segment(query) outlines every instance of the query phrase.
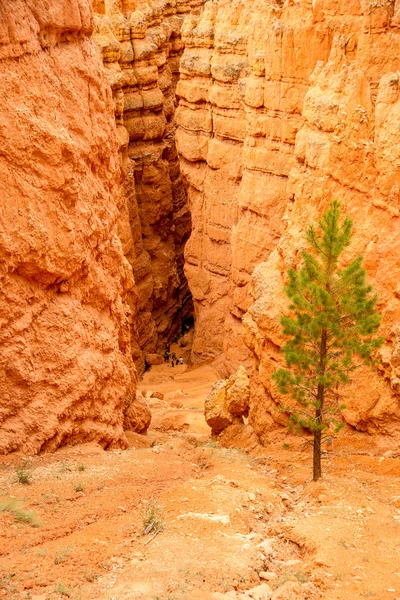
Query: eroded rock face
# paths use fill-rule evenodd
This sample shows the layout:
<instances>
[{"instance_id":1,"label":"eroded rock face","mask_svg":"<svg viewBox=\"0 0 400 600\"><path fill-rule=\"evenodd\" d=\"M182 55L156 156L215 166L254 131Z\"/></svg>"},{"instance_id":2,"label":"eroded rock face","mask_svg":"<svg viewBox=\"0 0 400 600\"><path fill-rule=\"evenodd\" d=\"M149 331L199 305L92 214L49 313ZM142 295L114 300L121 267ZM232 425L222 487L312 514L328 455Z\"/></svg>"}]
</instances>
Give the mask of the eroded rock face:
<instances>
[{"instance_id":1,"label":"eroded rock face","mask_svg":"<svg viewBox=\"0 0 400 600\"><path fill-rule=\"evenodd\" d=\"M185 15L201 6L204 0L158 1L147 2L138 0L116 1L95 2L95 41L99 44L113 94L126 199L128 203L130 226L134 242L133 252L127 255L133 267L138 292L137 339L143 354L138 357L138 366L142 369L144 356L162 350L166 341L170 341L180 330L181 322L193 313L192 300L183 271L183 249L191 229L191 217L187 204L186 191L181 178L174 137L175 88L183 46L180 36L180 28Z\"/></svg>"},{"instance_id":2,"label":"eroded rock face","mask_svg":"<svg viewBox=\"0 0 400 600\"><path fill-rule=\"evenodd\" d=\"M400 110L399 3L350 2L340 8L328 0L311 3L266 3L259 0L222 0L207 3L202 18L189 18L183 28L186 47L181 62L177 139L182 171L187 181L194 229L186 250L186 271L194 299L196 319L194 358L213 357L223 352L228 373L249 360L243 340L255 358L255 369L251 379L250 422L261 435L282 417L274 411L276 396L269 377L281 359L279 349L283 342L278 318L287 305L283 289L287 268L298 263L307 224L317 219L332 198L338 199L356 224L349 258L362 252L370 279L379 294L379 308L383 315L382 332L386 340L379 374L360 373L354 386L345 391L346 420L358 429L391 433L399 427L398 359L400 228L400 173L398 135ZM258 263L254 279L254 302L251 298L251 273Z\"/></svg>"},{"instance_id":3,"label":"eroded rock face","mask_svg":"<svg viewBox=\"0 0 400 600\"><path fill-rule=\"evenodd\" d=\"M235 374L231 375L228 380L220 380L214 383L206 400L205 405L205 420L212 430L213 434L218 435L228 427L234 424L243 424L243 417L248 417L249 405L249 397L250 393L249 380L245 369L242 365Z\"/></svg>"},{"instance_id":4,"label":"eroded rock face","mask_svg":"<svg viewBox=\"0 0 400 600\"><path fill-rule=\"evenodd\" d=\"M312 38L300 49L296 65L289 62L295 43L292 33L279 25L277 16L281 10L274 3L219 0L207 3L201 18L188 18L183 29L185 48L181 63L181 77L177 89L180 100L177 116L177 145L181 160L181 169L187 182L193 225L192 235L186 248L186 272L194 300L196 320L196 333L193 350L193 359L213 358L224 351L228 373L234 371L239 364L248 362L249 356L241 335L241 319L251 303L249 291L252 271L275 247L283 228L282 218L287 204L286 183L292 162L296 131L300 128L302 100L307 89L305 83L315 64L310 52L318 41ZM327 42L322 37L318 40L320 57L325 58ZM301 32L310 30L309 23L300 26ZM297 4L290 11L300 10Z\"/></svg>"},{"instance_id":5,"label":"eroded rock face","mask_svg":"<svg viewBox=\"0 0 400 600\"><path fill-rule=\"evenodd\" d=\"M106 447L126 445L123 430L124 410L128 410L136 389L136 372L131 357L131 323L136 302L132 270L124 255L117 228L123 222L124 200L120 186L120 171L111 96L97 47L89 38L92 30L92 14L89 0L51 0L44 2L4 0L0 8L0 296L0 454L18 450L28 453L54 449L63 444L94 440Z\"/></svg>"}]
</instances>

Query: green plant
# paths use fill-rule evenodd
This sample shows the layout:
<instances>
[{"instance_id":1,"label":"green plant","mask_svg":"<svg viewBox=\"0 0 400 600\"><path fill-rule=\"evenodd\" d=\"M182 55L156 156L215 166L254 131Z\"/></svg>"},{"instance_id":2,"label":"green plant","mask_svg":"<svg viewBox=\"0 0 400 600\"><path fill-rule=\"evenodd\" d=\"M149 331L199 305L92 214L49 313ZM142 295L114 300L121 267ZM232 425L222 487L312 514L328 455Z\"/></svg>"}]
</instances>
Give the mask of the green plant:
<instances>
[{"instance_id":1,"label":"green plant","mask_svg":"<svg viewBox=\"0 0 400 600\"><path fill-rule=\"evenodd\" d=\"M317 480L322 476L321 463L321 442L326 435L339 432L344 424L340 414L344 406L339 399L339 389L341 385L349 383L351 373L362 364L374 365L374 354L384 340L374 336L380 324L380 316L375 308L377 296L371 295L372 287L366 284L366 272L362 266L362 256L358 257L345 267L339 264L340 255L350 243L352 230L352 220L346 216L340 223L340 203L332 201L327 212L323 214L317 228L313 225L309 226L306 233L306 239L312 249L312 253L302 251L303 264L299 270L289 269L289 282L285 291L291 302L291 316L281 317L283 333L291 338L282 348L287 368L277 370L272 376L281 394L290 394L300 408L282 407L289 416L289 425L313 432L313 480Z\"/></svg>"},{"instance_id":2,"label":"green plant","mask_svg":"<svg viewBox=\"0 0 400 600\"><path fill-rule=\"evenodd\" d=\"M67 588L62 582L57 582L56 587L56 592L66 596L69 597L70 597L71 593Z\"/></svg>"},{"instance_id":3,"label":"green plant","mask_svg":"<svg viewBox=\"0 0 400 600\"><path fill-rule=\"evenodd\" d=\"M284 442L283 447L285 450L289 450L290 448L290 444L286 443L285 444Z\"/></svg>"},{"instance_id":4,"label":"green plant","mask_svg":"<svg viewBox=\"0 0 400 600\"><path fill-rule=\"evenodd\" d=\"M93 582L97 580L100 576L100 575L93 571L85 570L84 573L84 578L89 582Z\"/></svg>"},{"instance_id":5,"label":"green plant","mask_svg":"<svg viewBox=\"0 0 400 600\"><path fill-rule=\"evenodd\" d=\"M146 504L145 512L143 518L143 531L147 534L151 532L157 532L163 530L164 522L162 518L162 506L158 504L157 500L152 499Z\"/></svg>"},{"instance_id":6,"label":"green plant","mask_svg":"<svg viewBox=\"0 0 400 600\"><path fill-rule=\"evenodd\" d=\"M40 527L40 521L33 511L28 511L21 507L19 503L15 499L11 499L3 503L0 503L0 512L7 512L11 514L15 517L16 521L20 522L27 523L33 527Z\"/></svg>"},{"instance_id":7,"label":"green plant","mask_svg":"<svg viewBox=\"0 0 400 600\"><path fill-rule=\"evenodd\" d=\"M32 480L32 473L29 467L28 463L20 468L16 468L16 472L19 483L26 485L27 485L31 484Z\"/></svg>"},{"instance_id":8,"label":"green plant","mask_svg":"<svg viewBox=\"0 0 400 600\"><path fill-rule=\"evenodd\" d=\"M81 464L79 466L78 464L77 470L80 471L85 471L86 467L85 465Z\"/></svg>"},{"instance_id":9,"label":"green plant","mask_svg":"<svg viewBox=\"0 0 400 600\"><path fill-rule=\"evenodd\" d=\"M84 485L81 483L77 483L79 484L76 484L74 488L75 490L75 492L83 492L84 490Z\"/></svg>"},{"instance_id":10,"label":"green plant","mask_svg":"<svg viewBox=\"0 0 400 600\"><path fill-rule=\"evenodd\" d=\"M62 548L58 549L56 557L54 560L54 564L61 564L65 562L70 554L71 554L72 548L71 546L67 546Z\"/></svg>"}]
</instances>

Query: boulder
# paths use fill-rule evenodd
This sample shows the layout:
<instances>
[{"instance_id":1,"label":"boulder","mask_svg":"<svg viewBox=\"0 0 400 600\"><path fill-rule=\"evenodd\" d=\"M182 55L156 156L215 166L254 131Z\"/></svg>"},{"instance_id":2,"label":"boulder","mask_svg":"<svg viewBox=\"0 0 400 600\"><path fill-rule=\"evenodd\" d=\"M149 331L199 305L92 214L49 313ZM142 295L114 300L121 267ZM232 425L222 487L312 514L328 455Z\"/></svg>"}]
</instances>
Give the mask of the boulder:
<instances>
[{"instance_id":1,"label":"boulder","mask_svg":"<svg viewBox=\"0 0 400 600\"><path fill-rule=\"evenodd\" d=\"M227 410L235 416L248 416L250 392L250 384L246 369L242 366L240 366L235 374L232 375L229 379L226 386L226 400Z\"/></svg>"},{"instance_id":2,"label":"boulder","mask_svg":"<svg viewBox=\"0 0 400 600\"><path fill-rule=\"evenodd\" d=\"M135 398L131 400L127 409L124 414L124 430L133 431L137 433L145 433L150 425L151 421L151 411L145 399L140 392L137 392Z\"/></svg>"},{"instance_id":3,"label":"boulder","mask_svg":"<svg viewBox=\"0 0 400 600\"><path fill-rule=\"evenodd\" d=\"M213 384L209 394L205 402L205 418L207 423L212 430L213 433L219 435L225 428L233 423L234 419L233 415L229 411L226 406L226 380L219 380Z\"/></svg>"}]
</instances>

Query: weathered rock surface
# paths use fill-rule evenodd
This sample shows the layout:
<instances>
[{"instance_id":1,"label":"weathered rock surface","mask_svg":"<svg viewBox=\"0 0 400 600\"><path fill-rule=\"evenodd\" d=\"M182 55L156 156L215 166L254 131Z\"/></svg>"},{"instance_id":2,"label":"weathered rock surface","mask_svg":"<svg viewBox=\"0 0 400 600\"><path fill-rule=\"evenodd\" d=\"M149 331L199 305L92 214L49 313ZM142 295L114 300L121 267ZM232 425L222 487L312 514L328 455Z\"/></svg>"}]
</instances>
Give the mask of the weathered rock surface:
<instances>
[{"instance_id":1,"label":"weathered rock surface","mask_svg":"<svg viewBox=\"0 0 400 600\"><path fill-rule=\"evenodd\" d=\"M205 405L205 418L213 433L217 435L234 423L243 423L243 416L248 416L249 404L249 397L250 391L249 380L245 369L242 365L236 373L227 380L220 380L214 383L206 400Z\"/></svg>"},{"instance_id":2,"label":"weathered rock surface","mask_svg":"<svg viewBox=\"0 0 400 600\"><path fill-rule=\"evenodd\" d=\"M124 413L124 429L141 434L146 433L151 423L151 412L145 398L138 390L136 393L135 401L130 401Z\"/></svg>"},{"instance_id":3,"label":"weathered rock surface","mask_svg":"<svg viewBox=\"0 0 400 600\"><path fill-rule=\"evenodd\" d=\"M354 386L345 392L346 420L358 429L393 433L399 425L399 345L400 299L398 277L400 262L400 177L398 134L400 111L398 3L350 2L340 8L328 0L312 3L266 3L259 0L220 0L206 4L203 16L188 18L183 28L184 52L181 64L181 78L177 90L179 97L177 142L182 171L187 182L194 229L186 250L186 272L194 300L196 324L193 359L211 358L224 353L227 372L251 361L243 340L256 358L252 377L249 421L260 435L282 417L274 411L276 396L269 379L280 359L279 349L283 342L278 318L287 304L283 292L287 268L298 262L306 225L320 215L331 198L339 199L355 222L354 242L348 256L363 253L370 278L379 294L386 345L382 351L380 374L360 373ZM251 297L251 274L258 263L254 281L254 302Z\"/></svg>"},{"instance_id":4,"label":"weathered rock surface","mask_svg":"<svg viewBox=\"0 0 400 600\"><path fill-rule=\"evenodd\" d=\"M152 353L159 350L181 330L181 322L193 313L192 301L183 269L183 249L191 229L191 219L175 146L175 87L179 69L179 59L183 49L180 30L184 15L203 4L203 0L164 1L143 2L132 0L127 2L95 2L95 40L100 46L113 95L125 192L128 204L130 228L134 243L132 249L126 248L126 254L133 267L138 293L138 308L136 324L137 340L143 353ZM138 367L143 370L144 354L138 356Z\"/></svg>"},{"instance_id":5,"label":"weathered rock surface","mask_svg":"<svg viewBox=\"0 0 400 600\"><path fill-rule=\"evenodd\" d=\"M89 0L52 0L41 2L4 0L0 8L0 292L0 453L19 450L28 453L54 449L63 444L94 440L105 447L126 445L123 429L124 410L129 408L136 388L136 373L131 357L131 320L136 301L131 268L124 255L117 229L123 210L123 198L119 184L120 174L111 96L97 47L89 38L92 30L92 14Z\"/></svg>"}]
</instances>

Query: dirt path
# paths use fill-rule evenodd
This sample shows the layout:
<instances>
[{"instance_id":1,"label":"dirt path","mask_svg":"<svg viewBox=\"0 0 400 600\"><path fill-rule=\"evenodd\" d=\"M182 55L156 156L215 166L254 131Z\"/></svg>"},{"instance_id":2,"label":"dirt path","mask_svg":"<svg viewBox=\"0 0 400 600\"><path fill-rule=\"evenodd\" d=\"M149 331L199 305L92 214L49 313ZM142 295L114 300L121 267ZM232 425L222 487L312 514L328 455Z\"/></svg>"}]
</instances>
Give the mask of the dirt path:
<instances>
[{"instance_id":1,"label":"dirt path","mask_svg":"<svg viewBox=\"0 0 400 600\"><path fill-rule=\"evenodd\" d=\"M343 438L333 457L324 459L325 479L316 485L310 482L310 451L300 451L298 440L271 435L271 446L250 456L237 449L220 448L210 437L202 413L204 398L217 375L210 364L191 369L162 365L154 367L144 376L140 389L165 396L151 399L153 425L147 436L129 435L131 447L125 451L105 452L95 445L67 448L50 455L37 456L25 461L23 456L2 457L0 463L0 501L3 506L12 499L7 511L0 512L0 598L42 600L134 600L216 600L220 598L250 598L243 592L253 589L252 599L272 598L276 600L304 599L353 600L370 597L382 600L400 598L400 459L377 449L376 443L362 437ZM149 520L157 526L145 536L144 529ZM31 485L18 482L17 467L20 477L31 477ZM17 519L40 520L38 528Z\"/></svg>"}]
</instances>

